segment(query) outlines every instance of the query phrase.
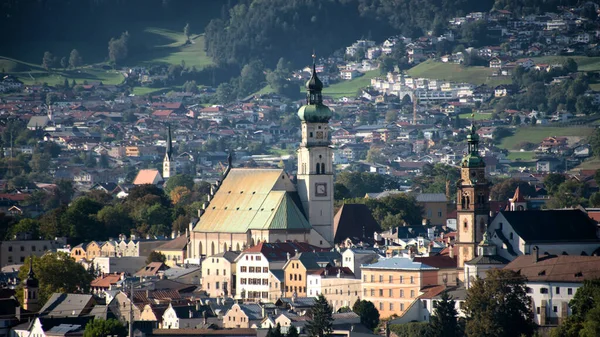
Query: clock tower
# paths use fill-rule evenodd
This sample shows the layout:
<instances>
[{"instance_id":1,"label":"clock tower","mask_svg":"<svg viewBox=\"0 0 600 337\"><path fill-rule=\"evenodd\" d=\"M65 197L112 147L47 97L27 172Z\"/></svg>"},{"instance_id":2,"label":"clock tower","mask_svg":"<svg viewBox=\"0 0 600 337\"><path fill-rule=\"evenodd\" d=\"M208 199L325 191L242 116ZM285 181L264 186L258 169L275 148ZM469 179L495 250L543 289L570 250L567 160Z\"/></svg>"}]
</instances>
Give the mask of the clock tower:
<instances>
[{"instance_id":1,"label":"clock tower","mask_svg":"<svg viewBox=\"0 0 600 337\"><path fill-rule=\"evenodd\" d=\"M478 242L482 241L483 237L488 225L490 208L489 201L489 195L490 185L485 176L485 164L479 153L479 141L474 122L467 137L468 145L468 152L461 162L461 176L457 184L457 245L458 249L457 258L457 264L458 268L463 268L465 263L476 257Z\"/></svg>"},{"instance_id":2,"label":"clock tower","mask_svg":"<svg viewBox=\"0 0 600 337\"><path fill-rule=\"evenodd\" d=\"M323 84L318 78L313 54L313 66L311 78L306 83L307 93L306 104L298 110L298 115L301 121L301 127L302 141L298 150L298 160L297 183L298 192L302 202L303 208L312 227L326 239L329 243L333 243L334 236L333 229L333 207L334 203L333 188L333 153L331 148L328 122L332 116L331 110L323 103L322 94Z\"/></svg>"}]
</instances>

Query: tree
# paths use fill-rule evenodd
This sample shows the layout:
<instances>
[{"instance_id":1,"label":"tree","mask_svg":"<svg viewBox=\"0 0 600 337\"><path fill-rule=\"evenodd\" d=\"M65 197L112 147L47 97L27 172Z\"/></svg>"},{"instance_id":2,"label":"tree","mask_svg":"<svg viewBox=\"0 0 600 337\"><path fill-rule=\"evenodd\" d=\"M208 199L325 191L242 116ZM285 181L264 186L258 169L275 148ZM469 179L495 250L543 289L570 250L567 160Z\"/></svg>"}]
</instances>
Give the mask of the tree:
<instances>
[{"instance_id":1,"label":"tree","mask_svg":"<svg viewBox=\"0 0 600 337\"><path fill-rule=\"evenodd\" d=\"M559 173L550 173L545 177L544 182L544 186L548 192L550 194L554 194L558 189L559 185L561 185L566 179L564 175Z\"/></svg>"},{"instance_id":2,"label":"tree","mask_svg":"<svg viewBox=\"0 0 600 337\"><path fill-rule=\"evenodd\" d=\"M299 334L297 328L293 325L291 325L288 329L288 331L286 337L299 337Z\"/></svg>"},{"instance_id":3,"label":"tree","mask_svg":"<svg viewBox=\"0 0 600 337\"><path fill-rule=\"evenodd\" d=\"M115 319L111 318L107 320L96 318L93 320L88 322L85 328L83 336L86 337L103 337L112 336L123 337L127 336L128 332L126 327L119 321Z\"/></svg>"},{"instance_id":4,"label":"tree","mask_svg":"<svg viewBox=\"0 0 600 337\"><path fill-rule=\"evenodd\" d=\"M359 299L354 303L352 310L355 313L360 316L361 325L362 323L366 327L371 330L375 329L378 326L380 318L379 311L375 307L373 303L369 301Z\"/></svg>"},{"instance_id":5,"label":"tree","mask_svg":"<svg viewBox=\"0 0 600 337\"><path fill-rule=\"evenodd\" d=\"M600 129L596 129L596 130L588 139L588 143L590 144L592 152L595 157L600 157Z\"/></svg>"},{"instance_id":6,"label":"tree","mask_svg":"<svg viewBox=\"0 0 600 337\"><path fill-rule=\"evenodd\" d=\"M11 230L11 237L10 239L19 233L29 233L33 239L38 239L40 236L40 229L39 231L40 224L38 220L26 218L25 219L21 219L18 223L13 226Z\"/></svg>"},{"instance_id":7,"label":"tree","mask_svg":"<svg viewBox=\"0 0 600 337\"><path fill-rule=\"evenodd\" d=\"M183 186L178 186L171 190L170 195L171 200L174 205L183 204L187 203L188 202L191 195L191 192L187 187Z\"/></svg>"},{"instance_id":8,"label":"tree","mask_svg":"<svg viewBox=\"0 0 600 337\"><path fill-rule=\"evenodd\" d=\"M319 294L319 295L312 309L312 316L305 326L305 329L308 336L313 337L326 337L330 336L333 330L332 328L333 324L332 310L323 294Z\"/></svg>"},{"instance_id":9,"label":"tree","mask_svg":"<svg viewBox=\"0 0 600 337\"><path fill-rule=\"evenodd\" d=\"M368 163L385 164L387 161L387 157L382 153L381 149L372 147L368 150L366 159Z\"/></svg>"},{"instance_id":10,"label":"tree","mask_svg":"<svg viewBox=\"0 0 600 337\"><path fill-rule=\"evenodd\" d=\"M164 263L166 260L166 256L163 254L159 252L155 251L151 251L148 256L145 262L147 264L149 264L153 262L159 262Z\"/></svg>"},{"instance_id":11,"label":"tree","mask_svg":"<svg viewBox=\"0 0 600 337\"><path fill-rule=\"evenodd\" d=\"M185 23L187 24L184 27L183 32L186 39L186 43L189 43L190 41L190 27L189 23Z\"/></svg>"},{"instance_id":12,"label":"tree","mask_svg":"<svg viewBox=\"0 0 600 337\"><path fill-rule=\"evenodd\" d=\"M68 64L67 62L67 58L66 57L62 57L60 61L61 68L66 69Z\"/></svg>"},{"instance_id":13,"label":"tree","mask_svg":"<svg viewBox=\"0 0 600 337\"><path fill-rule=\"evenodd\" d=\"M54 292L67 293L88 293L92 277L81 264L78 263L66 253L60 252L56 253L45 253L42 257L32 256L27 258L19 271L19 279L25 280L29 271L30 259L33 258L33 270L39 282L39 296L40 304L44 304ZM19 298L23 299L23 286L19 285L17 291Z\"/></svg>"},{"instance_id":14,"label":"tree","mask_svg":"<svg viewBox=\"0 0 600 337\"><path fill-rule=\"evenodd\" d=\"M79 53L77 49L73 49L70 53L69 60L69 66L72 68L76 68L82 65L83 63L82 58Z\"/></svg>"},{"instance_id":15,"label":"tree","mask_svg":"<svg viewBox=\"0 0 600 337\"><path fill-rule=\"evenodd\" d=\"M174 188L181 186L185 187L189 190L193 190L194 184L193 178L191 175L183 174L177 174L172 177L169 178L166 183L164 188L166 193L170 193Z\"/></svg>"},{"instance_id":16,"label":"tree","mask_svg":"<svg viewBox=\"0 0 600 337\"><path fill-rule=\"evenodd\" d=\"M525 196L534 196L536 192L534 187L530 185L526 182L518 179L519 178L510 178L494 184L490 190L490 196L491 200L496 201L506 201L514 196L515 191L518 186L521 193Z\"/></svg>"},{"instance_id":17,"label":"tree","mask_svg":"<svg viewBox=\"0 0 600 337\"><path fill-rule=\"evenodd\" d=\"M116 39L115 38L111 38L108 44L109 56L110 61L113 65L122 60L127 58L128 54L129 33L126 31L121 34L120 38Z\"/></svg>"},{"instance_id":18,"label":"tree","mask_svg":"<svg viewBox=\"0 0 600 337\"><path fill-rule=\"evenodd\" d=\"M54 56L48 51L46 51L43 56L42 67L47 70L51 69L53 67L56 60Z\"/></svg>"},{"instance_id":19,"label":"tree","mask_svg":"<svg viewBox=\"0 0 600 337\"><path fill-rule=\"evenodd\" d=\"M386 112L385 118L385 122L388 123L395 123L397 120L398 116L398 112L394 110L390 110Z\"/></svg>"},{"instance_id":20,"label":"tree","mask_svg":"<svg viewBox=\"0 0 600 337\"><path fill-rule=\"evenodd\" d=\"M192 80L190 81L186 81L183 86L183 90L187 93L192 93L196 94L200 92L199 91L196 81Z\"/></svg>"},{"instance_id":21,"label":"tree","mask_svg":"<svg viewBox=\"0 0 600 337\"><path fill-rule=\"evenodd\" d=\"M455 307L455 302L446 290L441 295L441 300L437 302L437 306L434 311L434 313L431 317L427 337L456 337L463 336L457 319L458 313Z\"/></svg>"},{"instance_id":22,"label":"tree","mask_svg":"<svg viewBox=\"0 0 600 337\"><path fill-rule=\"evenodd\" d=\"M99 222L96 215L103 208L102 204L87 197L81 197L73 201L61 218L61 221L66 225L69 230L71 239L75 242L79 242L102 239L107 236Z\"/></svg>"},{"instance_id":23,"label":"tree","mask_svg":"<svg viewBox=\"0 0 600 337\"><path fill-rule=\"evenodd\" d=\"M585 280L582 287L577 290L572 300L570 301L569 306L572 310L572 314L556 329L552 330L552 337L590 337L599 335L598 323L600 320L599 314L600 310L600 279L594 279L592 280Z\"/></svg>"},{"instance_id":24,"label":"tree","mask_svg":"<svg viewBox=\"0 0 600 337\"><path fill-rule=\"evenodd\" d=\"M488 271L485 279L477 278L474 282L472 287L468 289L465 303L466 323L466 336L471 337L497 337L532 336L535 327L531 305L531 300L527 293L524 276L513 270L493 269Z\"/></svg>"},{"instance_id":25,"label":"tree","mask_svg":"<svg viewBox=\"0 0 600 337\"><path fill-rule=\"evenodd\" d=\"M122 233L128 233L135 227L134 222L124 205L118 204L113 206L109 205L102 208L97 214L96 219L104 226L102 226L107 237L108 236L116 236Z\"/></svg>"},{"instance_id":26,"label":"tree","mask_svg":"<svg viewBox=\"0 0 600 337\"><path fill-rule=\"evenodd\" d=\"M551 199L547 203L548 208L552 208L556 209L561 208L570 208L580 206L578 205L586 206L589 196L590 198L588 184L574 180L566 180L565 182L561 183L553 194Z\"/></svg>"}]
</instances>

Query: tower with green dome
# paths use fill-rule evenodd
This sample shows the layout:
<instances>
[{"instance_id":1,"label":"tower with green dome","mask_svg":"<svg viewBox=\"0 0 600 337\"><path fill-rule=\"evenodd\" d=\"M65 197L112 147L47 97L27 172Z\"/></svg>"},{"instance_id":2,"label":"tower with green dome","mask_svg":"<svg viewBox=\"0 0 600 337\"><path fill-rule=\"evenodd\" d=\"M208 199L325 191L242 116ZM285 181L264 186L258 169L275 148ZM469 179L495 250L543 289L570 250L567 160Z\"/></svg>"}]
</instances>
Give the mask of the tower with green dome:
<instances>
[{"instance_id":1,"label":"tower with green dome","mask_svg":"<svg viewBox=\"0 0 600 337\"><path fill-rule=\"evenodd\" d=\"M315 55L313 55L313 65L311 77L306 83L307 95L305 105L298 110L298 116L301 121L301 128L302 140L298 152L297 186L304 210L312 227L328 241L333 243L333 153L330 140L330 132L328 123L332 116L332 111L323 102L322 91L323 85L316 72Z\"/></svg>"},{"instance_id":2,"label":"tower with green dome","mask_svg":"<svg viewBox=\"0 0 600 337\"><path fill-rule=\"evenodd\" d=\"M489 221L489 217L490 207L489 203L490 187L485 175L485 162L479 151L479 136L473 120L467 136L467 150L460 164L461 173L461 177L457 184L457 245L458 249L457 258L457 266L462 269L465 263L476 257L478 252L477 249L478 243L482 241Z\"/></svg>"}]
</instances>

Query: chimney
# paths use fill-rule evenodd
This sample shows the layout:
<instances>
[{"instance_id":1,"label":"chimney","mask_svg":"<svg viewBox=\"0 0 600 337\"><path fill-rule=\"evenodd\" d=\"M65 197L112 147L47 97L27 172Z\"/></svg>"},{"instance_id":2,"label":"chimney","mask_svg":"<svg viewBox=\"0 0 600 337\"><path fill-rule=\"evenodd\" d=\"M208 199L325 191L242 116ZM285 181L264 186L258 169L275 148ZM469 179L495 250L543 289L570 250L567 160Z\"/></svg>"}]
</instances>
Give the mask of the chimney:
<instances>
[{"instance_id":1,"label":"chimney","mask_svg":"<svg viewBox=\"0 0 600 337\"><path fill-rule=\"evenodd\" d=\"M189 318L193 318L193 311L191 310L189 310Z\"/></svg>"},{"instance_id":2,"label":"chimney","mask_svg":"<svg viewBox=\"0 0 600 337\"><path fill-rule=\"evenodd\" d=\"M534 246L533 248L534 254L534 261L536 264L539 260L539 248L538 246Z\"/></svg>"},{"instance_id":3,"label":"chimney","mask_svg":"<svg viewBox=\"0 0 600 337\"><path fill-rule=\"evenodd\" d=\"M449 256L450 258L454 258L454 249L453 245L450 245L449 248Z\"/></svg>"},{"instance_id":4,"label":"chimney","mask_svg":"<svg viewBox=\"0 0 600 337\"><path fill-rule=\"evenodd\" d=\"M295 255L293 256L297 256L299 251L298 251L297 247L294 251L295 251Z\"/></svg>"},{"instance_id":5,"label":"chimney","mask_svg":"<svg viewBox=\"0 0 600 337\"><path fill-rule=\"evenodd\" d=\"M171 239L175 239L176 237L176 231L172 231L171 235Z\"/></svg>"},{"instance_id":6,"label":"chimney","mask_svg":"<svg viewBox=\"0 0 600 337\"><path fill-rule=\"evenodd\" d=\"M289 252L287 252L286 255L287 261L289 261L291 256Z\"/></svg>"},{"instance_id":7,"label":"chimney","mask_svg":"<svg viewBox=\"0 0 600 337\"><path fill-rule=\"evenodd\" d=\"M261 311L263 319L265 316L266 318L266 311L264 306L265 305L261 306Z\"/></svg>"}]
</instances>

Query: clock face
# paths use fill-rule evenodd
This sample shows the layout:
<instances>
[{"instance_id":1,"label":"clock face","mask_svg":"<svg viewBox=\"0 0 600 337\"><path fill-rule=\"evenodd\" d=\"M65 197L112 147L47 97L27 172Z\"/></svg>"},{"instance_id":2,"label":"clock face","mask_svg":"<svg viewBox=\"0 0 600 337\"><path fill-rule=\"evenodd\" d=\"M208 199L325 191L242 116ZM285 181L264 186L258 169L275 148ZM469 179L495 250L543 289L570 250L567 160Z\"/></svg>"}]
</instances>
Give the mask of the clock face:
<instances>
[{"instance_id":1,"label":"clock face","mask_svg":"<svg viewBox=\"0 0 600 337\"><path fill-rule=\"evenodd\" d=\"M322 197L327 196L327 183L315 183L315 194L316 196L320 196Z\"/></svg>"},{"instance_id":2,"label":"clock face","mask_svg":"<svg viewBox=\"0 0 600 337\"><path fill-rule=\"evenodd\" d=\"M316 134L316 138L319 139L323 139L324 137L324 132L322 131L317 131Z\"/></svg>"}]
</instances>

